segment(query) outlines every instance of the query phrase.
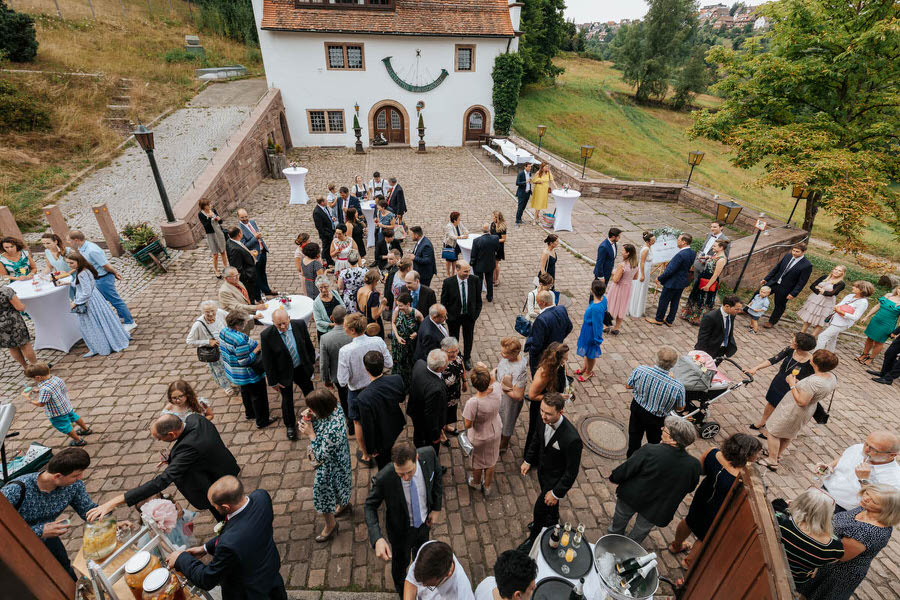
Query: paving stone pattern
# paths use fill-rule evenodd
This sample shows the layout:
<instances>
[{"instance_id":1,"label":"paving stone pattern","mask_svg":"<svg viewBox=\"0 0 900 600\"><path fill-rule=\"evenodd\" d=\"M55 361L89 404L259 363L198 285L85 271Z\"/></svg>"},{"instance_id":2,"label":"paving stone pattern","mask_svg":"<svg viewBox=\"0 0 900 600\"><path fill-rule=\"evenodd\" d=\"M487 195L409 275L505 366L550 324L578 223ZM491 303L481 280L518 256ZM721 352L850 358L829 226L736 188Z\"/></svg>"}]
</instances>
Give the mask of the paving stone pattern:
<instances>
[{"instance_id":1,"label":"paving stone pattern","mask_svg":"<svg viewBox=\"0 0 900 600\"><path fill-rule=\"evenodd\" d=\"M312 505L313 467L305 457L306 441L288 442L281 427L258 431L242 418L240 400L221 394L184 340L201 300L214 298L219 281L213 277L207 252L202 248L184 253L169 273L155 278L129 302L139 324L131 347L119 354L83 360L78 352L61 358L54 370L68 382L76 408L97 431L87 448L94 459L85 483L98 502L154 476L159 446L147 433L148 422L160 412L167 383L182 376L212 401L215 423L241 465L246 487L267 489L274 497L276 535L288 587L298 590L390 591L389 566L376 558L368 543L362 508L373 471L354 464L353 512L331 544L317 544L311 539L323 526ZM458 209L470 230L476 230L498 208L511 220L516 206L507 193L467 149L438 149L421 156L409 150L381 150L360 157L343 150L309 150L294 152L301 165L309 167L308 189L312 198L324 194L327 181L349 184L355 174L397 174L407 193L409 225L420 224L438 247L449 210ZM467 463L457 445L441 451L441 461L447 468L442 522L433 529L434 536L451 544L474 584L489 574L496 555L522 541L538 489L536 475L519 475L527 415L522 414L510 449L496 466L497 495L487 501L466 486ZM898 428L897 389L875 384L852 359L859 342L839 346L842 363L836 371L841 383L828 426L810 426L791 447L778 474L762 472L772 497L791 498L813 483L812 464L835 457L874 427ZM604 415L626 424L630 395L622 384L633 367L653 362L656 347L664 342L686 351L694 345L696 329L679 320L673 329L657 328L640 320L626 320L621 336L607 338L592 381L576 385L577 401L568 415L577 423L587 416ZM499 359L499 339L514 334L513 322L536 273L544 230L529 226L510 230L501 282L492 304L486 303L477 328L474 358L495 366ZM277 290L296 293L302 286L294 268L292 239L303 230L316 237L310 218L312 206L288 206L288 184L282 180L260 184L246 204L274 249L269 261L269 279ZM607 478L617 463L585 451L577 484L561 503L563 521L585 522L590 540L601 536L610 522L616 491ZM614 222L633 221L632 231L681 218L687 229L699 234L707 219L670 211L670 207L598 200L590 205L596 214ZM718 442L733 432L747 431L746 424L761 411L771 371L714 407L711 414L723 426ZM559 287L573 295L570 370L577 367L574 349L592 276L590 265L562 251L557 268ZM887 599L900 595L900 542L894 541L881 553L858 592L858 598ZM738 362L749 365L773 354L788 342L790 328L781 327L753 336L742 327L737 332ZM15 425L23 441L37 440L60 449L64 441L39 410L14 399L21 411ZM673 525L650 533L646 546L659 552L663 571L670 575L681 575L675 558L662 549L675 530ZM211 533L212 521L205 512L197 521L197 534L202 538ZM73 552L81 541L80 526L65 540ZM2 383L8 398L20 388L6 376ZM690 451L697 456L711 446L699 441ZM296 598L319 598L318 592L296 592ZM276 394L269 394L274 414L278 414ZM591 226L600 231L607 226L602 219ZM123 508L116 513L122 518L135 514Z\"/></svg>"}]
</instances>

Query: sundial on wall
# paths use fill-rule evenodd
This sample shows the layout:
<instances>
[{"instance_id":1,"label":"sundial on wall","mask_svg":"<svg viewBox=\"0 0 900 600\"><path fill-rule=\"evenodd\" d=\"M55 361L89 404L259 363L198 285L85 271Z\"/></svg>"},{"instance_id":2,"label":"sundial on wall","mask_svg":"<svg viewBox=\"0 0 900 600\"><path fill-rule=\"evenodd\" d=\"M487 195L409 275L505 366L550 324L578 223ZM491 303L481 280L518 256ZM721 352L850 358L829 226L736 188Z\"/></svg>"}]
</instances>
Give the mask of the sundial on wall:
<instances>
[{"instance_id":1,"label":"sundial on wall","mask_svg":"<svg viewBox=\"0 0 900 600\"><path fill-rule=\"evenodd\" d=\"M389 75L396 84L407 91L418 93L428 92L438 87L449 75L448 71L442 68L436 76L430 69L421 65L421 50L416 49L414 60L405 64L399 63L395 66L392 61L393 57L389 56L382 59Z\"/></svg>"}]
</instances>

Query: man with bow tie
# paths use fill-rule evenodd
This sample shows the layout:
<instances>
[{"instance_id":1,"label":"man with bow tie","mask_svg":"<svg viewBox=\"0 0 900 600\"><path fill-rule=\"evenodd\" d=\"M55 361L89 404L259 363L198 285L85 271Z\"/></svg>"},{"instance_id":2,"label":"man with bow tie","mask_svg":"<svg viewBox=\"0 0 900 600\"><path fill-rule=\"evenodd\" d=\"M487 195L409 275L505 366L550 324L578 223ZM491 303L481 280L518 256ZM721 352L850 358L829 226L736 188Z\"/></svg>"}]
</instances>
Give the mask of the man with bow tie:
<instances>
[{"instance_id":1,"label":"man with bow tie","mask_svg":"<svg viewBox=\"0 0 900 600\"><path fill-rule=\"evenodd\" d=\"M522 547L529 549L544 527L551 527L559 522L559 502L573 486L579 471L583 444L574 425L564 417L565 400L561 394L553 392L545 394L540 406L541 418L544 426L539 435L533 436L531 443L526 450L525 459L521 466L521 475L527 475L533 465L537 465L538 476L541 492L535 503L532 522L529 526L530 535Z\"/></svg>"}]
</instances>

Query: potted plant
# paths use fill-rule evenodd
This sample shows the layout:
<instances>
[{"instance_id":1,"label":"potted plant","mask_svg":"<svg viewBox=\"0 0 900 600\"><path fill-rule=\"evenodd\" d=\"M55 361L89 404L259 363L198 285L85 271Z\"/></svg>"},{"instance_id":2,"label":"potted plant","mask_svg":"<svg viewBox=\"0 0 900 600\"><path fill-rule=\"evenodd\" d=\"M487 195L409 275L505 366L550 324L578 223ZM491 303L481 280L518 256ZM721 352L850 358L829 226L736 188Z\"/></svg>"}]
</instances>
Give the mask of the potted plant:
<instances>
[{"instance_id":1,"label":"potted plant","mask_svg":"<svg viewBox=\"0 0 900 600\"><path fill-rule=\"evenodd\" d=\"M355 151L356 154L365 154L361 140L361 135L362 135L360 123L358 117L358 111L354 116L353 121L353 125L354 133L356 138Z\"/></svg>"},{"instance_id":2,"label":"potted plant","mask_svg":"<svg viewBox=\"0 0 900 600\"><path fill-rule=\"evenodd\" d=\"M425 128L422 114L423 113L419 112L418 119L418 127L417 127L420 140L419 141L417 153L425 153L426 149L424 139Z\"/></svg>"},{"instance_id":3,"label":"potted plant","mask_svg":"<svg viewBox=\"0 0 900 600\"><path fill-rule=\"evenodd\" d=\"M147 222L133 223L126 224L121 233L124 238L123 247L133 255L152 245L154 242L158 243L159 235L151 228Z\"/></svg>"},{"instance_id":4,"label":"potted plant","mask_svg":"<svg viewBox=\"0 0 900 600\"><path fill-rule=\"evenodd\" d=\"M273 137L269 136L267 142L266 152L267 164L272 178L284 178L283 169L286 168L287 160L284 154L283 149L280 144L276 143Z\"/></svg>"}]
</instances>

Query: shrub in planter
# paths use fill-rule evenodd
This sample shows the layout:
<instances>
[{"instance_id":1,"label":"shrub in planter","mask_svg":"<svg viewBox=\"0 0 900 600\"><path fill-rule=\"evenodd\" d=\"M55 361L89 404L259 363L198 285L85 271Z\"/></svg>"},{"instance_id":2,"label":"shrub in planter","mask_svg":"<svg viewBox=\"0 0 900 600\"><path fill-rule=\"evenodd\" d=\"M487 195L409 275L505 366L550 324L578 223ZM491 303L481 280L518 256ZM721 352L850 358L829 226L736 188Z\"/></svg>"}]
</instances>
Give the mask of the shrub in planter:
<instances>
[{"instance_id":1,"label":"shrub in planter","mask_svg":"<svg viewBox=\"0 0 900 600\"><path fill-rule=\"evenodd\" d=\"M159 239L158 233L151 228L146 221L141 223L134 223L126 224L121 233L124 238L123 245L125 249L133 254L148 246Z\"/></svg>"}]
</instances>

